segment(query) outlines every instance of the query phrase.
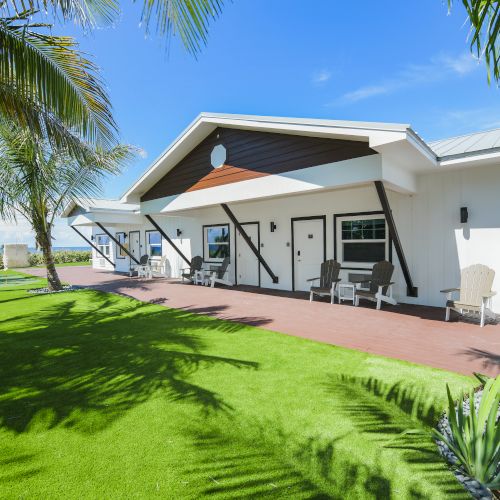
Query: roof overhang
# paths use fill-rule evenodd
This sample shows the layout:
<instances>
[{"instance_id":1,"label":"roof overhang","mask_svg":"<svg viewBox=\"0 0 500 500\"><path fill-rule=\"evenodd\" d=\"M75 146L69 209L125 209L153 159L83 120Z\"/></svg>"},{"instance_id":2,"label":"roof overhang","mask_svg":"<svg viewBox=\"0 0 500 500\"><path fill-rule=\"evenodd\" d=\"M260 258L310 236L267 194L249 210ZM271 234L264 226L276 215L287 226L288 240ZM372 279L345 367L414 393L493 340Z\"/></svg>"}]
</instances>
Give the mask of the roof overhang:
<instances>
[{"instance_id":1,"label":"roof overhang","mask_svg":"<svg viewBox=\"0 0 500 500\"><path fill-rule=\"evenodd\" d=\"M389 161L400 168L413 172L423 168L431 168L437 165L436 158L432 151L407 124L398 124L371 122L339 121L315 119L289 118L245 115L233 115L201 113L173 142L120 199L125 203L138 203L141 196L151 188L194 148L218 127L316 137L352 140L367 142L372 149L386 156L397 156Z\"/></svg>"}]
</instances>

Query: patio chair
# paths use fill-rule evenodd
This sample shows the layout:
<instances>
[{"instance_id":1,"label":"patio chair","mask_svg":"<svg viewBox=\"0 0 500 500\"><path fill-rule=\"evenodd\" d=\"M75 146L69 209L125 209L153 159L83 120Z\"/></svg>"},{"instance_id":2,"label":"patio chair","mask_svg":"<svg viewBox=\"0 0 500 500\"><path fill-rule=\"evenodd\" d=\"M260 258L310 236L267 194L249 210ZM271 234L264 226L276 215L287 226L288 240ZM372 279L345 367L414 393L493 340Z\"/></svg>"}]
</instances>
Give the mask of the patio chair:
<instances>
[{"instance_id":1,"label":"patio chair","mask_svg":"<svg viewBox=\"0 0 500 500\"><path fill-rule=\"evenodd\" d=\"M228 278L229 269L228 268L230 261L229 257L225 257L220 266L218 265L216 269L212 269L211 275L208 280L211 287L213 288L216 283L222 284L228 286L233 286L233 284Z\"/></svg>"},{"instance_id":2,"label":"patio chair","mask_svg":"<svg viewBox=\"0 0 500 500\"><path fill-rule=\"evenodd\" d=\"M376 303L376 309L380 311L382 302L389 303L393 305L398 304L392 295L392 285L394 284L391 280L394 270L394 266L391 262L385 261L379 261L373 267L371 276L368 280L361 278L361 281L354 281L357 286L368 285L368 289L364 290L356 287L354 305L359 307L359 300L362 299L369 300Z\"/></svg>"},{"instance_id":3,"label":"patio chair","mask_svg":"<svg viewBox=\"0 0 500 500\"><path fill-rule=\"evenodd\" d=\"M152 278L152 272L151 268L149 255L145 254L146 255L141 256L139 260L139 264L137 265L135 269L137 272L138 277Z\"/></svg>"},{"instance_id":4,"label":"patio chair","mask_svg":"<svg viewBox=\"0 0 500 500\"><path fill-rule=\"evenodd\" d=\"M450 311L454 310L462 315L464 311L469 311L480 314L480 327L484 326L486 316L496 317L491 310L491 301L496 292L492 291L492 287L495 275L495 271L484 265L476 264L461 270L460 288L452 288L441 290L441 293L445 293L447 297L445 321L449 321L450 317ZM452 296L454 292L459 292L459 296L458 300L453 300Z\"/></svg>"},{"instance_id":5,"label":"patio chair","mask_svg":"<svg viewBox=\"0 0 500 500\"><path fill-rule=\"evenodd\" d=\"M181 269L181 273L182 281L186 279L190 280L193 284L195 281L197 272L201 270L203 263L203 258L200 256L196 256L191 259L191 263L189 268L185 268Z\"/></svg>"},{"instance_id":6,"label":"patio chair","mask_svg":"<svg viewBox=\"0 0 500 500\"><path fill-rule=\"evenodd\" d=\"M330 296L331 300L331 304L334 304L334 298L336 289L338 284L341 280L339 279L340 265L336 260L331 259L323 262L320 269L320 277L308 279L307 281L312 283L319 280L319 286L311 286L310 291L310 302L312 302L314 295L323 296Z\"/></svg>"},{"instance_id":7,"label":"patio chair","mask_svg":"<svg viewBox=\"0 0 500 500\"><path fill-rule=\"evenodd\" d=\"M170 266L166 255L163 255L160 260L152 260L150 264L151 266L151 272L153 276L167 276L169 273Z\"/></svg>"}]
</instances>

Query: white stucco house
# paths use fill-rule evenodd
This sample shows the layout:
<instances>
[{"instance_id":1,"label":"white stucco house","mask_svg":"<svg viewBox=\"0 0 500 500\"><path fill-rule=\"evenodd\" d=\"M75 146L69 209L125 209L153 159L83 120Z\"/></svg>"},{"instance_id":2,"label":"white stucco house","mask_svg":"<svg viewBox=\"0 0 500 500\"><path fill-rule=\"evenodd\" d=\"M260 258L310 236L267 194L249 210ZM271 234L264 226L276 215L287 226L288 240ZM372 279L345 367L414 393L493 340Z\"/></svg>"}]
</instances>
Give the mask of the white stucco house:
<instances>
[{"instance_id":1,"label":"white stucco house","mask_svg":"<svg viewBox=\"0 0 500 500\"><path fill-rule=\"evenodd\" d=\"M166 255L166 275L177 277L193 256L200 255L207 262L219 262L226 256L230 257L230 276L234 283L289 290L307 290L307 279L318 275L320 263L326 258L336 258L342 265L342 277L347 280L352 273L368 273L376 261L387 259L395 264L395 295L399 302L444 306L444 298L439 290L459 284L460 268L480 262L496 270L495 290L500 290L500 129L426 143L406 124L359 122L202 113L126 191L120 200L88 200L68 206L64 214L70 226L79 231L81 226L92 226L93 264L94 268L128 272L140 255L147 254L154 260ZM252 240L260 255L255 254L242 236L242 231ZM493 309L500 314L500 295L493 301Z\"/></svg>"}]
</instances>

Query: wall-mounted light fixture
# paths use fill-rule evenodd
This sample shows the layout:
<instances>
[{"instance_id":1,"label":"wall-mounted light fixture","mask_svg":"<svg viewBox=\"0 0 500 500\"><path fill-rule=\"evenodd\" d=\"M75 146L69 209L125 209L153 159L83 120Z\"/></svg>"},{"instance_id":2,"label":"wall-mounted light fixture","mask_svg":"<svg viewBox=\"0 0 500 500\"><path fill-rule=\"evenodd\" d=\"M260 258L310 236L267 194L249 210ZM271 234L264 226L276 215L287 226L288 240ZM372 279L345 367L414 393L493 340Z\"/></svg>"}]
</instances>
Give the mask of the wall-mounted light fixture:
<instances>
[{"instance_id":1,"label":"wall-mounted light fixture","mask_svg":"<svg viewBox=\"0 0 500 500\"><path fill-rule=\"evenodd\" d=\"M276 222L271 221L270 224L270 232L274 232L277 228L277 227L275 223Z\"/></svg>"},{"instance_id":2,"label":"wall-mounted light fixture","mask_svg":"<svg viewBox=\"0 0 500 500\"><path fill-rule=\"evenodd\" d=\"M461 207L460 210L460 221L463 225L464 224L468 222L468 216L469 216L467 207Z\"/></svg>"},{"instance_id":3,"label":"wall-mounted light fixture","mask_svg":"<svg viewBox=\"0 0 500 500\"><path fill-rule=\"evenodd\" d=\"M91 237L90 237L93 242L94 239L94 235L92 234L91 233Z\"/></svg>"},{"instance_id":4,"label":"wall-mounted light fixture","mask_svg":"<svg viewBox=\"0 0 500 500\"><path fill-rule=\"evenodd\" d=\"M177 237L180 237L182 234L182 230L178 228L177 227L176 232Z\"/></svg>"}]
</instances>

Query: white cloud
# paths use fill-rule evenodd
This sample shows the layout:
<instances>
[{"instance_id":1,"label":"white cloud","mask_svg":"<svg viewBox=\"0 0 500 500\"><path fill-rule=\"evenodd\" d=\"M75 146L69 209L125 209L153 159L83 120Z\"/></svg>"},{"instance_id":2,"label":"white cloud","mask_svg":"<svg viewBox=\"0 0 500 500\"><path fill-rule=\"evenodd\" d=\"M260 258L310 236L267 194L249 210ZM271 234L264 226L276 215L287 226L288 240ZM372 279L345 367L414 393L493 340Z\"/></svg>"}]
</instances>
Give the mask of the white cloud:
<instances>
[{"instance_id":1,"label":"white cloud","mask_svg":"<svg viewBox=\"0 0 500 500\"><path fill-rule=\"evenodd\" d=\"M409 64L393 77L377 83L364 86L344 94L338 99L329 104L333 105L340 105L358 102L375 96L391 94L402 89L441 81L454 76L462 77L476 70L479 66L478 61L470 53L464 53L456 57L442 54L432 58L428 64Z\"/></svg>"},{"instance_id":2,"label":"white cloud","mask_svg":"<svg viewBox=\"0 0 500 500\"><path fill-rule=\"evenodd\" d=\"M326 69L321 69L313 74L312 77L312 83L319 85L324 84L331 79L332 75L331 71L330 71Z\"/></svg>"},{"instance_id":3,"label":"white cloud","mask_svg":"<svg viewBox=\"0 0 500 500\"><path fill-rule=\"evenodd\" d=\"M0 219L0 245L6 243L25 243L31 248L35 247L35 238L33 230L27 220L19 218L16 223ZM65 220L58 219L55 223L53 230L53 247L83 246L88 246L86 242L69 227ZM83 228L82 230L83 234L88 235L90 230Z\"/></svg>"},{"instance_id":4,"label":"white cloud","mask_svg":"<svg viewBox=\"0 0 500 500\"><path fill-rule=\"evenodd\" d=\"M424 124L429 133L429 140L435 140L457 135L465 134L489 129L500 128L500 108L486 107L484 108L445 110L435 110L432 114L428 115L429 122Z\"/></svg>"}]
</instances>

